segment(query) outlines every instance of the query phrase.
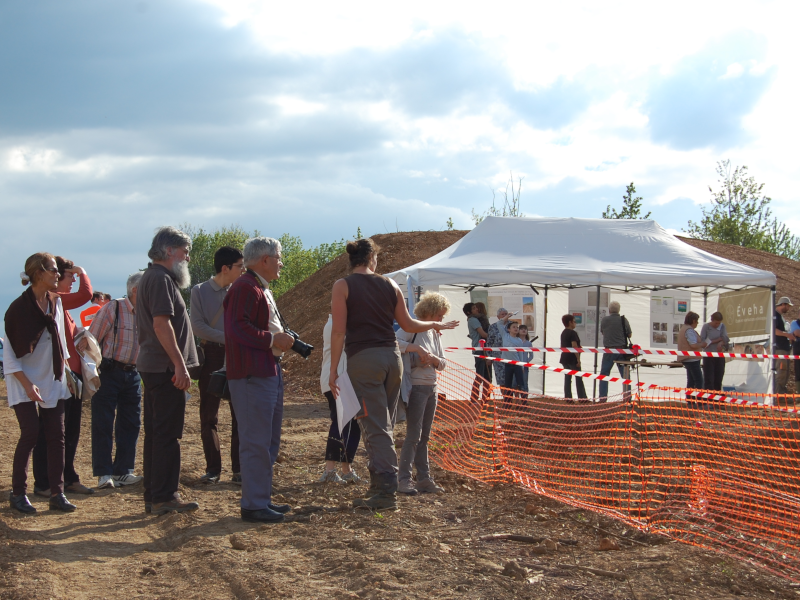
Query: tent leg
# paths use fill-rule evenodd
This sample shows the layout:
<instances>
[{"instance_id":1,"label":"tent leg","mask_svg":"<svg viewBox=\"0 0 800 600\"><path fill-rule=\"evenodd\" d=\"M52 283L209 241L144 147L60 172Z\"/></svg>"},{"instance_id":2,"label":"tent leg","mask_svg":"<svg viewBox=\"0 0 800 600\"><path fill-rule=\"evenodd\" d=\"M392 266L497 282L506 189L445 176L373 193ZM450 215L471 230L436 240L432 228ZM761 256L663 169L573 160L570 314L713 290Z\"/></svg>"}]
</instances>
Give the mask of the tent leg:
<instances>
[{"instance_id":1,"label":"tent leg","mask_svg":"<svg viewBox=\"0 0 800 600\"><path fill-rule=\"evenodd\" d=\"M597 289L597 298L595 318L596 323L595 340L595 347L599 347L600 318L599 320L600 310L600 300L601 288L598 284ZM598 370L598 354L594 353L594 374L597 374ZM596 398L597 384L597 380L593 378L593 397Z\"/></svg>"},{"instance_id":2,"label":"tent leg","mask_svg":"<svg viewBox=\"0 0 800 600\"><path fill-rule=\"evenodd\" d=\"M707 310L708 290L707 286L704 290L703 298L704 302L703 315L703 323L709 322L708 321Z\"/></svg>"},{"instance_id":3,"label":"tent leg","mask_svg":"<svg viewBox=\"0 0 800 600\"><path fill-rule=\"evenodd\" d=\"M545 285L544 290L544 318L543 341L543 346L547 348L547 328L548 306L548 287L549 286ZM542 390L542 394L545 395L545 388L547 371L543 371L542 374L543 379ZM546 352L542 354L543 360L543 364L547 366L547 354Z\"/></svg>"},{"instance_id":4,"label":"tent leg","mask_svg":"<svg viewBox=\"0 0 800 600\"><path fill-rule=\"evenodd\" d=\"M775 340L775 333L777 324L775 314L776 286L771 286L771 298L770 309L772 312L772 325L770 329L770 338L769 353L776 353ZM772 377L772 393L776 394L777 362L774 358L772 361L771 373ZM775 397L767 399L765 403L775 405Z\"/></svg>"}]
</instances>

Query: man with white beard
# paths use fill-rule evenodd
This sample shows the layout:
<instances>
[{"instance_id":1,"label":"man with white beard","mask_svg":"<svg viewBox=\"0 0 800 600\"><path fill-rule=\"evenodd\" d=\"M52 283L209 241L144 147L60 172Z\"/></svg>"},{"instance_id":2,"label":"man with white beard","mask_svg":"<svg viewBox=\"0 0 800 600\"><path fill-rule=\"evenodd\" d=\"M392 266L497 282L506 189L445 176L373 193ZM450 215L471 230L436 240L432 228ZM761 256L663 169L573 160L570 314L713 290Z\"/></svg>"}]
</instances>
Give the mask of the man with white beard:
<instances>
[{"instance_id":1,"label":"man with white beard","mask_svg":"<svg viewBox=\"0 0 800 600\"><path fill-rule=\"evenodd\" d=\"M157 230L148 254L151 260L139 283L136 312L140 351L136 362L144 387L143 417L144 426L143 473L145 511L156 515L196 510L199 506L194 502L184 502L178 493L181 460L180 441L183 431L186 400L191 382L187 368L199 365L191 324L180 290L188 288L191 282L188 266L191 240L187 234L168 225Z\"/></svg>"}]
</instances>

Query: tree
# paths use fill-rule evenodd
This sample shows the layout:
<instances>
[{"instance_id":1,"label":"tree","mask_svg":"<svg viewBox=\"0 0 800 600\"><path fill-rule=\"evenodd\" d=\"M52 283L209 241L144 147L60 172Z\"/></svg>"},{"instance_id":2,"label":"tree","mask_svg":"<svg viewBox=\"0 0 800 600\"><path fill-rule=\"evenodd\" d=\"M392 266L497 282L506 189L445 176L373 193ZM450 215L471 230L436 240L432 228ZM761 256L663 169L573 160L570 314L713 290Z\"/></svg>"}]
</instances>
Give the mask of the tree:
<instances>
[{"instance_id":1,"label":"tree","mask_svg":"<svg viewBox=\"0 0 800 600\"><path fill-rule=\"evenodd\" d=\"M607 219L649 219L651 212L641 217L641 209L642 197L636 197L632 196L637 192L633 181L626 188L626 193L623 197L623 205L621 211L617 213L616 209L612 209L610 205L607 206L607 210L602 213L602 218Z\"/></svg>"},{"instance_id":2,"label":"tree","mask_svg":"<svg viewBox=\"0 0 800 600\"><path fill-rule=\"evenodd\" d=\"M765 184L757 184L753 176L747 177L747 166L731 168L730 160L718 161L717 168L721 190L715 191L709 186L712 197L711 208L702 207L703 217L699 223L689 221L686 231L691 237L758 249L784 256L796 260L800 259L800 240L792 234L786 226L773 217L769 205L772 199L762 193Z\"/></svg>"},{"instance_id":3,"label":"tree","mask_svg":"<svg viewBox=\"0 0 800 600\"><path fill-rule=\"evenodd\" d=\"M253 231L251 235L238 225L224 226L214 231L207 231L202 228L196 228L190 224L186 223L178 227L190 236L192 240L189 267L192 283L196 284L207 280L215 274L214 261L214 254L220 247L228 245L241 250L244 246L245 240L260 235L258 231ZM190 304L190 289L181 291L188 308Z\"/></svg>"},{"instance_id":4,"label":"tree","mask_svg":"<svg viewBox=\"0 0 800 600\"><path fill-rule=\"evenodd\" d=\"M472 208L472 218L476 226L480 224L485 217L490 216L515 217L525 217L520 208L520 201L522 177L518 177L516 189L514 183L513 172L510 172L510 176L503 193L504 201L501 209L496 207L496 194L494 190L492 192L493 198L491 207L483 214L478 214ZM509 188L511 193L509 200Z\"/></svg>"},{"instance_id":5,"label":"tree","mask_svg":"<svg viewBox=\"0 0 800 600\"><path fill-rule=\"evenodd\" d=\"M282 261L284 265L279 279L271 285L274 296L278 297L311 275L344 252L346 243L344 239L330 243L324 243L312 248L304 248L302 241L299 237L284 234L279 239L282 249ZM222 246L228 245L242 250L246 240L260 235L259 231L247 232L237 225L222 227L212 232L186 224L179 227L192 238L191 258L189 268L193 285L207 280L215 274L213 259L215 251ZM181 291L188 308L190 305L190 289ZM359 226L356 239L362 237Z\"/></svg>"}]
</instances>

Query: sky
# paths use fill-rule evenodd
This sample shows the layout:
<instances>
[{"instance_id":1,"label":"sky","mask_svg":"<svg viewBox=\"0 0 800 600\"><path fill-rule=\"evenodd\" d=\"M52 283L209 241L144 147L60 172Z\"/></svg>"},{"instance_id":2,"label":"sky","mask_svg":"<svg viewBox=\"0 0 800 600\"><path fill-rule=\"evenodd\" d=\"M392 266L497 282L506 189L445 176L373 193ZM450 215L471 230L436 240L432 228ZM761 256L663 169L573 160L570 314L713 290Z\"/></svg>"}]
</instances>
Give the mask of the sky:
<instances>
[{"instance_id":1,"label":"sky","mask_svg":"<svg viewBox=\"0 0 800 600\"><path fill-rule=\"evenodd\" d=\"M359 226L365 234L444 229L449 218L459 230L472 228L471 211L484 212L503 193L510 176L522 179L521 210L525 215L599 217L608 204L620 209L626 185L634 181L644 207L662 226L676 232L698 219L717 182L717 161L746 166L772 200L773 213L800 234L797 96L798 4L793 2L553 3L511 2L280 3L233 0L39 0L0 4L0 255L0 311L22 292L19 276L26 258L39 250L61 255L86 268L96 289L121 297L127 275L147 265L146 253L156 226L188 224L209 229L235 224L274 237L290 232L309 246L353 236Z\"/></svg>"}]
</instances>

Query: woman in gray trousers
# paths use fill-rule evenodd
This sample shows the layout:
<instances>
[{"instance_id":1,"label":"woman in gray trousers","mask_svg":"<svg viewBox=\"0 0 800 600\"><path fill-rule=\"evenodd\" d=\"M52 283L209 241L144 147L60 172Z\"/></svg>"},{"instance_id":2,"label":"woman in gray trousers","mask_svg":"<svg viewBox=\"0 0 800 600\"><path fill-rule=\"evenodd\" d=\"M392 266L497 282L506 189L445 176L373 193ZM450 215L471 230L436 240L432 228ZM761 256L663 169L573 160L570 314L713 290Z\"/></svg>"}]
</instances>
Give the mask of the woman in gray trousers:
<instances>
[{"instance_id":1,"label":"woman in gray trousers","mask_svg":"<svg viewBox=\"0 0 800 600\"><path fill-rule=\"evenodd\" d=\"M415 353L414 361L404 361L404 369L410 366L410 374L404 373L402 394L407 400L407 431L399 459L399 493L413 495L419 493L443 493L444 489L435 483L430 474L428 455L428 444L437 406L437 371L443 371L446 367L439 333L431 330L422 333L412 334L401 329L396 332L400 352L409 356ZM428 292L420 300L413 311L420 320L441 322L450 309L449 301L440 293ZM416 466L417 474L416 486L412 478L412 465ZM406 380L411 385L406 389Z\"/></svg>"},{"instance_id":2,"label":"woman in gray trousers","mask_svg":"<svg viewBox=\"0 0 800 600\"><path fill-rule=\"evenodd\" d=\"M379 248L370 238L349 242L346 247L352 269L352 275L335 282L332 292L331 364L329 384L335 398L340 394L337 367L344 347L347 357L347 372L361 407L356 417L362 429L362 439L369 458L368 466L371 482L369 499L354 500L354 506L380 510L396 510L397 474L397 456L394 448L393 425L401 383L402 365L393 327L394 319L404 330L412 333L455 328L459 322L423 322L410 318L403 296L395 282L375 273Z\"/></svg>"}]
</instances>

